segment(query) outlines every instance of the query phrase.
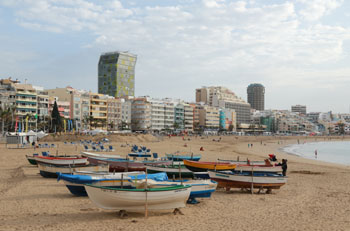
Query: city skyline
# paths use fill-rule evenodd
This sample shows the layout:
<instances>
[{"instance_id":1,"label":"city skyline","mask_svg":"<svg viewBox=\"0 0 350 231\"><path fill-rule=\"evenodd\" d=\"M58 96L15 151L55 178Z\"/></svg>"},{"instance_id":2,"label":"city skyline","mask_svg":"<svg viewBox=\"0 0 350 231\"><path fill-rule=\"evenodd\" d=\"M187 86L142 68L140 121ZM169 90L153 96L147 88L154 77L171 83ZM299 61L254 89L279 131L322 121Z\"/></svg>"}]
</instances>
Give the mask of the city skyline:
<instances>
[{"instance_id":1,"label":"city skyline","mask_svg":"<svg viewBox=\"0 0 350 231\"><path fill-rule=\"evenodd\" d=\"M350 49L349 2L333 0L318 1L314 0L274 1L270 4L259 1L152 1L145 3L138 1L77 1L73 3L69 1L4 1L0 2L0 27L3 32L0 36L0 78L19 78L22 82L26 79L33 84L50 88L70 86L97 92L97 68L100 53L118 50L131 52L138 55L138 63L136 67L135 90L136 96L147 95L158 98L168 97L194 101L196 88L204 86L225 86L247 101L246 89L249 84L256 82L261 83L266 87L265 102L265 109L290 109L290 105L307 105L307 111L328 111L348 113L349 108L347 87L350 83L349 54Z\"/></svg>"}]
</instances>

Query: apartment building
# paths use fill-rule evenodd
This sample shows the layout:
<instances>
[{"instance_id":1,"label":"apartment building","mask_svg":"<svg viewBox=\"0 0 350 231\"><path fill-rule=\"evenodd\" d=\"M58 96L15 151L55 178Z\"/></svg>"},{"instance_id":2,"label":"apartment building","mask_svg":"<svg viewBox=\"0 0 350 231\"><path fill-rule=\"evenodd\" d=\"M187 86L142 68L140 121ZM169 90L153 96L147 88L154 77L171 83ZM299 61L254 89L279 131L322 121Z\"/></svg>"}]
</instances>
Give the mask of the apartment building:
<instances>
[{"instance_id":1,"label":"apartment building","mask_svg":"<svg viewBox=\"0 0 350 231\"><path fill-rule=\"evenodd\" d=\"M250 116L250 112L251 108L249 103L245 102L242 98L239 97L233 92L227 88L219 86L214 86L210 87L203 87L199 89L196 89L196 102L199 103L201 102L210 106L221 108L231 109L235 110L236 114L236 123L244 123L249 124L251 119Z\"/></svg>"},{"instance_id":2,"label":"apartment building","mask_svg":"<svg viewBox=\"0 0 350 231\"><path fill-rule=\"evenodd\" d=\"M92 127L95 128L106 129L107 127L107 115L108 111L107 102L108 96L106 95L94 93L90 93L90 115L93 119L93 121L90 121Z\"/></svg>"},{"instance_id":3,"label":"apartment building","mask_svg":"<svg viewBox=\"0 0 350 231\"><path fill-rule=\"evenodd\" d=\"M51 115L53 110L54 104L56 102L60 116L65 119L70 119L71 106L69 101L60 101L58 97L50 96L49 97L49 106L48 110L50 115Z\"/></svg>"},{"instance_id":4,"label":"apartment building","mask_svg":"<svg viewBox=\"0 0 350 231\"><path fill-rule=\"evenodd\" d=\"M206 105L196 105L195 110L194 123L196 128L209 129L219 129L220 123L219 109L218 108Z\"/></svg>"},{"instance_id":5,"label":"apartment building","mask_svg":"<svg viewBox=\"0 0 350 231\"><path fill-rule=\"evenodd\" d=\"M75 89L68 86L69 87L62 88L50 89L46 90L50 97L56 97L58 102L62 105L67 103L60 103L63 102L69 102L70 106L69 119L74 120L75 127L76 125L76 130L87 129L88 127L87 120L90 115L90 93L87 91Z\"/></svg>"},{"instance_id":6,"label":"apartment building","mask_svg":"<svg viewBox=\"0 0 350 231\"><path fill-rule=\"evenodd\" d=\"M151 104L146 97L139 97L141 98L137 98L133 99L131 106L131 129L134 131L148 131L151 127L152 123L151 122L152 119L151 114L152 113Z\"/></svg>"},{"instance_id":7,"label":"apartment building","mask_svg":"<svg viewBox=\"0 0 350 231\"><path fill-rule=\"evenodd\" d=\"M184 103L184 127L185 131L190 132L194 131L193 130L194 111L194 107L193 107L189 104L188 103Z\"/></svg>"},{"instance_id":8,"label":"apartment building","mask_svg":"<svg viewBox=\"0 0 350 231\"><path fill-rule=\"evenodd\" d=\"M28 129L34 128L36 121L35 117L34 117L37 113L37 93L35 88L30 84L25 84L15 83L14 86L16 90L16 113L17 117L20 121L26 119L28 115L28 124L29 128Z\"/></svg>"},{"instance_id":9,"label":"apartment building","mask_svg":"<svg viewBox=\"0 0 350 231\"><path fill-rule=\"evenodd\" d=\"M1 79L0 82L0 108L4 109L7 107L16 106L16 90L14 86L14 83L18 83L18 81L14 81L9 78L10 79Z\"/></svg>"},{"instance_id":10,"label":"apartment building","mask_svg":"<svg viewBox=\"0 0 350 231\"><path fill-rule=\"evenodd\" d=\"M46 119L44 118L49 116L49 96L47 92L45 91L43 87L35 86L33 86L37 93L37 113L38 121L42 121Z\"/></svg>"},{"instance_id":11,"label":"apartment building","mask_svg":"<svg viewBox=\"0 0 350 231\"><path fill-rule=\"evenodd\" d=\"M108 130L113 131L119 130L120 125L121 127L122 117L122 104L121 99L109 96L107 99L107 118Z\"/></svg>"},{"instance_id":12,"label":"apartment building","mask_svg":"<svg viewBox=\"0 0 350 231\"><path fill-rule=\"evenodd\" d=\"M221 109L219 109L220 124L220 128L223 129L232 131L236 131L236 114L235 110L231 109L227 109L223 108Z\"/></svg>"}]
</instances>

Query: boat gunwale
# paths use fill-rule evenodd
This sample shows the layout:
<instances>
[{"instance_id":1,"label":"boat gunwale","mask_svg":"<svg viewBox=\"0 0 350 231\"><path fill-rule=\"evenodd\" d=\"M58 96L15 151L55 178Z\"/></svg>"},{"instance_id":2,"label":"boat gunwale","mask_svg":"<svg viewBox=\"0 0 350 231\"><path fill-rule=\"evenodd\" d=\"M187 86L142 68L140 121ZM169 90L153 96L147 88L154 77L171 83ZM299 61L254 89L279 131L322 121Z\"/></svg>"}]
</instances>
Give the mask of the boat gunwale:
<instances>
[{"instance_id":1,"label":"boat gunwale","mask_svg":"<svg viewBox=\"0 0 350 231\"><path fill-rule=\"evenodd\" d=\"M138 192L150 192L167 191L171 191L175 190L186 189L192 187L189 185L177 185L175 186L158 188L136 189L113 188L105 186L98 186L90 184L84 184L82 185L86 186L103 189L109 190L120 191Z\"/></svg>"}]
</instances>

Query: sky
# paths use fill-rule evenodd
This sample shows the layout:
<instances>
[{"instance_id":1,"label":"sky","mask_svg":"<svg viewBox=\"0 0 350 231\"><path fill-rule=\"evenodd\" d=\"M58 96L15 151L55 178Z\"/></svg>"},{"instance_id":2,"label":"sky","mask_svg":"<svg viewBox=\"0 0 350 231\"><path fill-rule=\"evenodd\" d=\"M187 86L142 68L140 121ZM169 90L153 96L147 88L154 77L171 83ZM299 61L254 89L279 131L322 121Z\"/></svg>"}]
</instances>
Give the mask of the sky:
<instances>
[{"instance_id":1,"label":"sky","mask_svg":"<svg viewBox=\"0 0 350 231\"><path fill-rule=\"evenodd\" d=\"M340 0L248 0L244 1L216 0L130 0L126 1L108 0L0 0L0 78L10 77L48 88L71 86L75 88L97 92L97 64L101 53L113 51L127 51L137 55L135 87L136 96L148 95L155 98L179 98L188 101L195 101L195 89L204 86L226 86L243 99L247 99L246 87L252 83L262 83L265 87L265 109L290 109L291 105L301 104L306 105L308 112L321 112L350 113L350 1Z\"/></svg>"}]
</instances>

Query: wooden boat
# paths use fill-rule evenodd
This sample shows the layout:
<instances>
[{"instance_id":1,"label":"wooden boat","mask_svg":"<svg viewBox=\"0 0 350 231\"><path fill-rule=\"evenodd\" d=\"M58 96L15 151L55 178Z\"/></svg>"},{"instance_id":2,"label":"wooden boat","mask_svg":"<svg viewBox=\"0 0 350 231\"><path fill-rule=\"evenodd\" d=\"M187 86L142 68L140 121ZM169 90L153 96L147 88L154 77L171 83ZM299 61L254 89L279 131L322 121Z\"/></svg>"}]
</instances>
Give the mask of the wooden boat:
<instances>
[{"instance_id":1,"label":"wooden boat","mask_svg":"<svg viewBox=\"0 0 350 231\"><path fill-rule=\"evenodd\" d=\"M147 187L150 188L154 188L167 187L171 186L180 185L191 186L191 191L189 199L202 198L210 198L212 193L215 192L217 186L217 182L214 181L209 179L192 180L174 181L170 180L164 181L156 181L151 179L147 179ZM146 180L141 180L133 184L138 188L145 188L146 182Z\"/></svg>"},{"instance_id":2,"label":"wooden boat","mask_svg":"<svg viewBox=\"0 0 350 231\"><path fill-rule=\"evenodd\" d=\"M246 171L261 172L280 173L282 172L282 167L273 165L271 163L267 158L265 161L230 161L230 163L235 164L237 165L235 169L235 171L246 172Z\"/></svg>"},{"instance_id":3,"label":"wooden boat","mask_svg":"<svg viewBox=\"0 0 350 231\"><path fill-rule=\"evenodd\" d=\"M76 171L96 171L108 173L109 168L108 165L76 165L62 166L47 164L39 162L38 161L38 166L40 173L40 175L46 178L57 178L57 173L61 172L62 173L71 174Z\"/></svg>"},{"instance_id":4,"label":"wooden boat","mask_svg":"<svg viewBox=\"0 0 350 231\"><path fill-rule=\"evenodd\" d=\"M157 166L151 165L146 165L147 167L147 173L156 173L165 172L169 178L171 178L176 177L176 178L180 177L180 172L182 178L193 178L193 172L188 169L183 165L180 165L180 169L181 168L179 171L179 165L155 165Z\"/></svg>"},{"instance_id":5,"label":"wooden boat","mask_svg":"<svg viewBox=\"0 0 350 231\"><path fill-rule=\"evenodd\" d=\"M191 191L191 186L176 186L159 188L141 189L125 189L106 187L90 185L85 185L85 189L91 201L99 207L104 209L115 210L120 210L140 212L145 210L145 204L147 203L148 210L165 210L185 207Z\"/></svg>"},{"instance_id":6,"label":"wooden boat","mask_svg":"<svg viewBox=\"0 0 350 231\"><path fill-rule=\"evenodd\" d=\"M232 164L228 162L206 162L194 161L184 160L184 165L190 170L194 172L204 172L208 170L215 170L219 171L228 170L233 170L236 168L236 164Z\"/></svg>"},{"instance_id":7,"label":"wooden boat","mask_svg":"<svg viewBox=\"0 0 350 231\"><path fill-rule=\"evenodd\" d=\"M81 155L85 157L90 157L105 158L121 158L121 156L119 155L102 154L100 154L88 152L81 152Z\"/></svg>"},{"instance_id":8,"label":"wooden boat","mask_svg":"<svg viewBox=\"0 0 350 231\"><path fill-rule=\"evenodd\" d=\"M218 158L217 160L223 162L229 162L235 164L247 164L260 165L264 165L265 163L265 161L256 161L244 160L246 161L232 160L222 159Z\"/></svg>"},{"instance_id":9,"label":"wooden boat","mask_svg":"<svg viewBox=\"0 0 350 231\"><path fill-rule=\"evenodd\" d=\"M113 173L97 175L75 175L75 173L72 175L68 174L64 174L58 173L57 181L62 180L68 189L73 195L80 196L87 196L84 186L84 184L92 184L98 186L103 186L125 188L135 188L133 182L137 182L140 180L145 179L146 176L144 172L128 172L124 173ZM159 180L163 181L168 179L165 173L160 174L148 174L147 178L151 179Z\"/></svg>"},{"instance_id":10,"label":"wooden boat","mask_svg":"<svg viewBox=\"0 0 350 231\"><path fill-rule=\"evenodd\" d=\"M35 159L36 158L34 157L38 155L33 155L33 156L26 155L26 157L28 161L31 165L37 165L37 163Z\"/></svg>"},{"instance_id":11,"label":"wooden boat","mask_svg":"<svg viewBox=\"0 0 350 231\"><path fill-rule=\"evenodd\" d=\"M88 157L88 159L89 163L96 164L102 163L109 164L110 169L108 170L111 172L121 172L142 171L146 171L146 167L145 164L159 165L170 164L170 161L166 160L166 161L151 160L137 161L135 160L123 159L107 158L105 159L93 157Z\"/></svg>"},{"instance_id":12,"label":"wooden boat","mask_svg":"<svg viewBox=\"0 0 350 231\"><path fill-rule=\"evenodd\" d=\"M182 155L178 153L174 153L176 154L165 154L168 159L170 160L179 161L188 160L199 161L201 157L201 155L192 155L194 154L186 155Z\"/></svg>"},{"instance_id":13,"label":"wooden boat","mask_svg":"<svg viewBox=\"0 0 350 231\"><path fill-rule=\"evenodd\" d=\"M219 187L224 187L228 189L231 188L251 188L253 185L253 188L277 189L278 189L282 186L287 182L287 178L280 174L266 173L252 173L246 172L242 173L229 171L221 172L209 171L209 175L211 179L217 182Z\"/></svg>"},{"instance_id":14,"label":"wooden boat","mask_svg":"<svg viewBox=\"0 0 350 231\"><path fill-rule=\"evenodd\" d=\"M88 160L88 158L84 157L70 156L72 157L66 156L68 157L61 157L43 156L35 156L34 158L37 163L41 163L55 165L66 165L64 166L73 165L86 165Z\"/></svg>"}]
</instances>

